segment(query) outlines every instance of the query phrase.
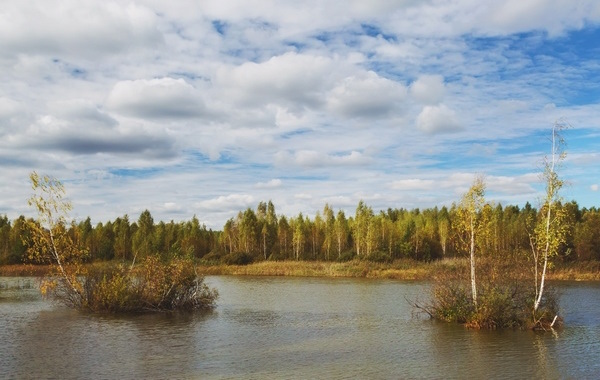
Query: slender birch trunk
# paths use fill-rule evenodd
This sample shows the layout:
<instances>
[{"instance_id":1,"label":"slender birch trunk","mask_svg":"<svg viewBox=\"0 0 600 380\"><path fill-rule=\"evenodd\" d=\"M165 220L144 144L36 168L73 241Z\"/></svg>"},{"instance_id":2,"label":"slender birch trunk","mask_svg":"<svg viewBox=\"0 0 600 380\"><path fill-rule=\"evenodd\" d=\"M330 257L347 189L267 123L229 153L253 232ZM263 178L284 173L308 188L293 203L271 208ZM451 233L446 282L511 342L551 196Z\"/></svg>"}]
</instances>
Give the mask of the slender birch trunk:
<instances>
[{"instance_id":1,"label":"slender birch trunk","mask_svg":"<svg viewBox=\"0 0 600 380\"><path fill-rule=\"evenodd\" d=\"M475 262L475 232L474 217L472 214L471 218L470 229L471 227L470 250L470 260L471 282L472 294L473 304L477 307L477 292L476 285Z\"/></svg>"},{"instance_id":2,"label":"slender birch trunk","mask_svg":"<svg viewBox=\"0 0 600 380\"><path fill-rule=\"evenodd\" d=\"M543 175L546 182L546 193L542 209L541 211L545 213L543 219L536 229L534 237L530 237L532 250L534 258L535 284L535 290L534 313L537 312L543 297L545 286L545 279L550 257L558 254L559 246L565 241L565 232L563 227L564 213L557 207L560 201L559 190L563 185L563 181L558 178L556 170L561 161L565 158L565 154L563 150L564 140L560 134L561 130L567 128L567 124L556 122L552 128L551 147L551 153L550 158L545 160L545 167ZM540 252L543 260L541 274L539 284L538 283L538 271Z\"/></svg>"}]
</instances>

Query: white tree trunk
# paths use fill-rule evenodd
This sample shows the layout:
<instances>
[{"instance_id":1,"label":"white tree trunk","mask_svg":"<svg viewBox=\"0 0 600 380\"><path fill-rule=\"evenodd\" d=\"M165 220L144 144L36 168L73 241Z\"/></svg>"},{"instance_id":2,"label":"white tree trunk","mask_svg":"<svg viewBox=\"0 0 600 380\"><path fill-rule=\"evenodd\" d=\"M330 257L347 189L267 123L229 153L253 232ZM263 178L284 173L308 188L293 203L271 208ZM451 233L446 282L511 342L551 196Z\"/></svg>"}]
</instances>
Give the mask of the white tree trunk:
<instances>
[{"instance_id":1,"label":"white tree trunk","mask_svg":"<svg viewBox=\"0 0 600 380\"><path fill-rule=\"evenodd\" d=\"M470 228L471 228L470 251L470 261L471 279L472 297L474 305L477 306L477 292L476 288L475 265L475 228L474 224L473 217L471 217L471 223Z\"/></svg>"}]
</instances>

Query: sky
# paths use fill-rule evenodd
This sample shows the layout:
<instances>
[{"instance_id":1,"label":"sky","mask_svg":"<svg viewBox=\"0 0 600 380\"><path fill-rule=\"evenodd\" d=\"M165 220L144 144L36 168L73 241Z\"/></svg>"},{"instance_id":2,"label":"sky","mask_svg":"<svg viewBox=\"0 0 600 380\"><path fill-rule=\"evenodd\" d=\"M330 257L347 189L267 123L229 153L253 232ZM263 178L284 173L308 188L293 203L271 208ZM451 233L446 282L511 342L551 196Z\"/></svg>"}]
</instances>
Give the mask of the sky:
<instances>
[{"instance_id":1,"label":"sky","mask_svg":"<svg viewBox=\"0 0 600 380\"><path fill-rule=\"evenodd\" d=\"M32 192L28 176L33 170L62 180L73 207L70 218L105 222L127 214L133 221L147 208L156 221L185 221L195 216L209 228L220 230L228 218L271 199L279 216L314 215L327 204L352 216L360 199L376 212L390 208L420 209L452 205L468 189L477 175L485 176L487 200L504 205L538 205L544 187L539 175L544 155L550 154L551 127L557 122L571 125L564 133L567 156L558 173L567 183L561 195L583 207L600 206L600 2L593 0L399 0L289 1L233 0L174 1L7 0L0 9L0 214L13 219L21 215L36 216L26 203Z\"/></svg>"}]
</instances>

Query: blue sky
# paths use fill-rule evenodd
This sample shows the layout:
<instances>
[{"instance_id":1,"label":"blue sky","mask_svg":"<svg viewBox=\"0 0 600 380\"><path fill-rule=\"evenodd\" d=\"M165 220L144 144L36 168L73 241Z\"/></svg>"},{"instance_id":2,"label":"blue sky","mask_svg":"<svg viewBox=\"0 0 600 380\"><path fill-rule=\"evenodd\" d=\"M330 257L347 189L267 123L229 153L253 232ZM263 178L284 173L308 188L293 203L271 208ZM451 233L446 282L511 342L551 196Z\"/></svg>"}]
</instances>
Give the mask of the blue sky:
<instances>
[{"instance_id":1,"label":"blue sky","mask_svg":"<svg viewBox=\"0 0 600 380\"><path fill-rule=\"evenodd\" d=\"M486 177L488 200L505 204L537 204L542 188L539 178L540 162L549 151L551 127L558 120L565 120L573 127L565 132L568 155L560 174L569 182L562 195L584 207L600 206L600 3L594 0L511 0L494 3L475 0L399 1L213 1L7 1L0 10L0 192L0 215L32 215L25 202L31 192L27 175L34 170L63 180L74 207L72 217L100 222L128 214L134 221L145 208L158 220L189 220L194 214L209 227L218 229L239 211L272 199L278 214L312 216L326 204L352 215L360 199L375 209L439 207L457 201L478 174Z\"/></svg>"}]
</instances>

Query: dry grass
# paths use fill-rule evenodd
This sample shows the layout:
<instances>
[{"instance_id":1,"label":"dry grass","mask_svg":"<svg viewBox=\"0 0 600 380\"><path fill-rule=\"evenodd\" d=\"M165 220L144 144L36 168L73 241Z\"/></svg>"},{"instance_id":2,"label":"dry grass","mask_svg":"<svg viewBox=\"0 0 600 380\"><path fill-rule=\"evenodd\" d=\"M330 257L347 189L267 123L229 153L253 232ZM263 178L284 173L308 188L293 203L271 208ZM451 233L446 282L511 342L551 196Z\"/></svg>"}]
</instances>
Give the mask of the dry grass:
<instances>
[{"instance_id":1,"label":"dry grass","mask_svg":"<svg viewBox=\"0 0 600 380\"><path fill-rule=\"evenodd\" d=\"M346 262L271 261L265 261L242 266L236 265L199 266L199 272L208 275L237 275L270 276L321 277L346 277L379 278L405 280L429 280L439 273L463 271L468 267L468 260L464 258L453 258L427 263L410 260L397 260L392 263L379 263L357 260ZM549 280L600 281L600 262L581 263L557 266L549 271Z\"/></svg>"},{"instance_id":2,"label":"dry grass","mask_svg":"<svg viewBox=\"0 0 600 380\"><path fill-rule=\"evenodd\" d=\"M586 261L584 262L570 263L557 265L556 267L549 271L549 279L554 280L587 281L600 281L600 261Z\"/></svg>"},{"instance_id":3,"label":"dry grass","mask_svg":"<svg viewBox=\"0 0 600 380\"><path fill-rule=\"evenodd\" d=\"M418 262L398 261L391 264L354 260L347 262L317 262L295 261L266 261L243 266L232 265L200 266L198 272L208 275L241 275L264 276L285 276L308 277L347 277L380 278L411 280L422 280L431 278L431 271L432 265Z\"/></svg>"},{"instance_id":4,"label":"dry grass","mask_svg":"<svg viewBox=\"0 0 600 380\"><path fill-rule=\"evenodd\" d=\"M43 265L19 264L13 265L6 265L0 266L0 276L9 277L28 277L33 276L38 277L43 276L47 274L51 266Z\"/></svg>"},{"instance_id":5,"label":"dry grass","mask_svg":"<svg viewBox=\"0 0 600 380\"><path fill-rule=\"evenodd\" d=\"M427 280L431 279L440 272L454 272L465 269L468 264L468 260L464 258L452 258L429 263L425 263L412 260L397 260L392 263L379 263L357 260L346 262L275 261L265 261L243 266L239 265L224 265L198 266L199 273L206 275L238 275L271 276L322 277L350 277L379 278L405 280ZM584 262L558 265L550 270L548 276L549 280L590 281L600 281L600 262L596 261ZM42 276L46 274L49 267L40 265L27 265L21 264L0 266L0 276Z\"/></svg>"}]
</instances>

